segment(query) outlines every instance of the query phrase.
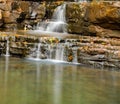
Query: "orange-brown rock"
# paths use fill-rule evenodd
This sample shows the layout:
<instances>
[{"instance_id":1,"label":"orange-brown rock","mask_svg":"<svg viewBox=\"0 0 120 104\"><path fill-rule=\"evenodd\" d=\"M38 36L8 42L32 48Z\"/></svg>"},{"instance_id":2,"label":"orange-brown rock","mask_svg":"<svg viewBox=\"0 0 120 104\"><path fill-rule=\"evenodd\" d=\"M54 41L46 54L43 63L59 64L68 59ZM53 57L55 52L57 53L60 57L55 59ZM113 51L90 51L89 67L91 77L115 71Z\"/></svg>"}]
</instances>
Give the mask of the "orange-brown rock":
<instances>
[{"instance_id":1,"label":"orange-brown rock","mask_svg":"<svg viewBox=\"0 0 120 104\"><path fill-rule=\"evenodd\" d=\"M100 26L104 28L119 30L120 30L120 8L119 6L120 2L114 1L116 2L94 2L90 4L87 8L86 13L86 17L84 18L88 19L86 20L94 24L98 24Z\"/></svg>"}]
</instances>

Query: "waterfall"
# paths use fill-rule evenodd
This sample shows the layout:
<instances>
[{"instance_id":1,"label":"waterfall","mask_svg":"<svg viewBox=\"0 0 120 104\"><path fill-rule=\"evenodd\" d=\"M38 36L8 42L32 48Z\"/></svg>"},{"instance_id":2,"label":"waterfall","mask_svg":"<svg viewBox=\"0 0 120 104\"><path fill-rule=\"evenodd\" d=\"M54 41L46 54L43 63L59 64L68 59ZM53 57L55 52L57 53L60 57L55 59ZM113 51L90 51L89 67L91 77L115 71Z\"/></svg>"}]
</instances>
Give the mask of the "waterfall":
<instances>
[{"instance_id":1,"label":"waterfall","mask_svg":"<svg viewBox=\"0 0 120 104\"><path fill-rule=\"evenodd\" d=\"M27 57L31 59L38 60L41 58L41 43L36 44L38 43L36 43L33 48L32 48L30 53Z\"/></svg>"},{"instance_id":2,"label":"waterfall","mask_svg":"<svg viewBox=\"0 0 120 104\"><path fill-rule=\"evenodd\" d=\"M47 40L46 39L43 43L42 38L39 43L35 43L35 46L32 48L31 49L30 53L27 57L28 59L33 60L40 61L38 60L43 61L47 61L56 62L67 63L78 64L78 48L80 48L76 46L75 47L76 43L70 43L74 40L70 39L72 40L67 40L64 42L60 41L62 40L57 40L60 42L56 43L49 43L51 42ZM71 56L73 58L69 60L68 60Z\"/></svg>"},{"instance_id":3,"label":"waterfall","mask_svg":"<svg viewBox=\"0 0 120 104\"><path fill-rule=\"evenodd\" d=\"M78 57L77 52L77 48L76 48L74 49L73 50L74 57L73 61L74 63L78 63L78 59L77 55Z\"/></svg>"},{"instance_id":4,"label":"waterfall","mask_svg":"<svg viewBox=\"0 0 120 104\"><path fill-rule=\"evenodd\" d=\"M58 60L64 61L64 48L63 44L57 44L56 46L56 50L55 59Z\"/></svg>"},{"instance_id":5,"label":"waterfall","mask_svg":"<svg viewBox=\"0 0 120 104\"><path fill-rule=\"evenodd\" d=\"M53 14L51 21L46 21L48 20L38 23L37 28L38 30L48 32L57 32L66 33L67 32L66 27L67 25L65 16L66 8L66 4L62 4L64 5L61 5L56 8L54 13Z\"/></svg>"},{"instance_id":6,"label":"waterfall","mask_svg":"<svg viewBox=\"0 0 120 104\"><path fill-rule=\"evenodd\" d=\"M9 51L9 37L6 37L6 42L7 40L6 45L6 52L5 56L10 56Z\"/></svg>"},{"instance_id":7,"label":"waterfall","mask_svg":"<svg viewBox=\"0 0 120 104\"><path fill-rule=\"evenodd\" d=\"M41 54L41 43L38 43L38 47L36 53L36 58L39 59Z\"/></svg>"},{"instance_id":8,"label":"waterfall","mask_svg":"<svg viewBox=\"0 0 120 104\"><path fill-rule=\"evenodd\" d=\"M73 0L76 2L87 2L91 0L89 0Z\"/></svg>"}]
</instances>

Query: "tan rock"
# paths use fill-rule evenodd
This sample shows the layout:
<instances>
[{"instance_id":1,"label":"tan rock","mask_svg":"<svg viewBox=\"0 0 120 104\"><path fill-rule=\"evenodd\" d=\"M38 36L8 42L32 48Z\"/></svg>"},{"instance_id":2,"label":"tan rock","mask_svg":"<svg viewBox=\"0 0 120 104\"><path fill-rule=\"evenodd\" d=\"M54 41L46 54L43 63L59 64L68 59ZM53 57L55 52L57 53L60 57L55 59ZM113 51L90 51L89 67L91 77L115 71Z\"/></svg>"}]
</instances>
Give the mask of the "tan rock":
<instances>
[{"instance_id":1,"label":"tan rock","mask_svg":"<svg viewBox=\"0 0 120 104\"><path fill-rule=\"evenodd\" d=\"M85 17L87 20L88 21L92 23L96 23L100 25L101 27L106 28L118 30L120 30L120 6L119 8L120 1L116 2L118 1L112 3L110 2L97 2L99 3L95 2L94 4L94 2L89 5L87 9Z\"/></svg>"},{"instance_id":2,"label":"tan rock","mask_svg":"<svg viewBox=\"0 0 120 104\"><path fill-rule=\"evenodd\" d=\"M5 3L7 1L5 0L0 0L0 3Z\"/></svg>"},{"instance_id":3,"label":"tan rock","mask_svg":"<svg viewBox=\"0 0 120 104\"><path fill-rule=\"evenodd\" d=\"M103 28L98 25L92 25L88 26L88 30L87 28L88 33L91 33L97 36L102 37L109 37L116 38L120 38L120 31L114 30L115 31L112 30Z\"/></svg>"},{"instance_id":4,"label":"tan rock","mask_svg":"<svg viewBox=\"0 0 120 104\"><path fill-rule=\"evenodd\" d=\"M29 11L30 7L29 9L30 5L30 2L24 1L20 1L19 3L21 10L25 12L29 12Z\"/></svg>"},{"instance_id":5,"label":"tan rock","mask_svg":"<svg viewBox=\"0 0 120 104\"><path fill-rule=\"evenodd\" d=\"M2 18L2 11L0 9L0 21Z\"/></svg>"},{"instance_id":6,"label":"tan rock","mask_svg":"<svg viewBox=\"0 0 120 104\"><path fill-rule=\"evenodd\" d=\"M10 15L11 14L10 11L3 11L2 16L3 14L3 18L8 18Z\"/></svg>"}]
</instances>

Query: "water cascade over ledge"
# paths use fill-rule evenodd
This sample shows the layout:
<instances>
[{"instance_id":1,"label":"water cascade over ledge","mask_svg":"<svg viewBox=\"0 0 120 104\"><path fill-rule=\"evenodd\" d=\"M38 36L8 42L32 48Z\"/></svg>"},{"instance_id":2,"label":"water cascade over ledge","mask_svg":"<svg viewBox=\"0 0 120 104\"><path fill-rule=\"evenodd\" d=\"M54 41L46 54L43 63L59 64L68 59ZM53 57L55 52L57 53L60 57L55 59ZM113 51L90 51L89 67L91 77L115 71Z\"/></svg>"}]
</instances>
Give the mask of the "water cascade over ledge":
<instances>
[{"instance_id":1,"label":"water cascade over ledge","mask_svg":"<svg viewBox=\"0 0 120 104\"><path fill-rule=\"evenodd\" d=\"M77 55L77 53L78 47L75 48L75 46L73 49L72 45L74 45L66 40L65 42L57 43L58 42L54 43L46 43L41 40L40 39L40 43L36 43L32 49L31 49L30 53L27 57L27 59L39 61L39 60L44 61L49 61L60 62L67 63L78 64L78 59L76 55ZM58 40L53 40L56 41L60 41Z\"/></svg>"},{"instance_id":2,"label":"water cascade over ledge","mask_svg":"<svg viewBox=\"0 0 120 104\"><path fill-rule=\"evenodd\" d=\"M76 2L87 2L91 0L89 0L73 0Z\"/></svg>"},{"instance_id":3,"label":"water cascade over ledge","mask_svg":"<svg viewBox=\"0 0 120 104\"><path fill-rule=\"evenodd\" d=\"M36 28L37 28L37 30L44 32L55 32L66 33L67 31L66 27L67 25L65 15L66 8L66 4L65 3L61 5L56 8L54 12L51 20L49 22L48 20L41 22L39 22Z\"/></svg>"}]
</instances>

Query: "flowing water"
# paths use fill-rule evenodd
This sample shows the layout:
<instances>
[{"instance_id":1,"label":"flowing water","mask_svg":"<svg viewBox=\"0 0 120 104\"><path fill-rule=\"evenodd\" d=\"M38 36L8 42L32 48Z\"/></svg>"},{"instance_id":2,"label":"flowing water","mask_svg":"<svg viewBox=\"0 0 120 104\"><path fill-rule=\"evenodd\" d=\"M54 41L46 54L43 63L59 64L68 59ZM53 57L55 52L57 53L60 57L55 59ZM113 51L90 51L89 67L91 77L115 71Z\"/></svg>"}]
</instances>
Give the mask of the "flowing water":
<instances>
[{"instance_id":1,"label":"flowing water","mask_svg":"<svg viewBox=\"0 0 120 104\"><path fill-rule=\"evenodd\" d=\"M73 0L76 2L87 2L91 0L89 0Z\"/></svg>"},{"instance_id":2,"label":"flowing water","mask_svg":"<svg viewBox=\"0 0 120 104\"><path fill-rule=\"evenodd\" d=\"M66 4L65 4L58 6L55 10L55 12L54 12L51 20L50 21L46 21L48 20L38 23L37 28L39 31L50 32L57 32L66 33L67 32L66 28L66 24L67 25L65 16Z\"/></svg>"},{"instance_id":3,"label":"flowing water","mask_svg":"<svg viewBox=\"0 0 120 104\"><path fill-rule=\"evenodd\" d=\"M6 37L6 52L5 56L10 56L9 51L9 37Z\"/></svg>"},{"instance_id":4,"label":"flowing water","mask_svg":"<svg viewBox=\"0 0 120 104\"><path fill-rule=\"evenodd\" d=\"M43 61L41 60L46 61L56 61L64 63L77 64L81 64L76 60L78 60L77 53L78 47L70 47L68 46L73 44L66 42L68 43L63 43L49 44L45 43L47 44L43 43L45 44L41 43L36 43L34 47L33 46L33 50L32 48L29 55L28 54L26 58L31 60L38 61L40 60ZM69 53L71 53L72 51L73 55L70 55L74 58L73 59L72 61L68 61ZM67 46L67 50L66 48Z\"/></svg>"},{"instance_id":5,"label":"flowing water","mask_svg":"<svg viewBox=\"0 0 120 104\"><path fill-rule=\"evenodd\" d=\"M80 66L65 64L59 64L47 62L35 62L27 60L17 58L9 57L0 57L0 104L120 104L120 72L114 71L94 70L96 69L85 68Z\"/></svg>"}]
</instances>

